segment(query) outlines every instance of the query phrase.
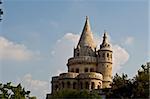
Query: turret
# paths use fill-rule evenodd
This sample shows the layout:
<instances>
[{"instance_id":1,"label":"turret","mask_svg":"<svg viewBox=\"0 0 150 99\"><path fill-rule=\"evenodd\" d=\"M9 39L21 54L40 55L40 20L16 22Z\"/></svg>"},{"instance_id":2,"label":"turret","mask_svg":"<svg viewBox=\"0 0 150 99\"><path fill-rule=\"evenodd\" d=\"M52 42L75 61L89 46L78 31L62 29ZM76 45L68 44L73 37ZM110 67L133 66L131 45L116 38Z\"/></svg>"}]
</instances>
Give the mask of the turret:
<instances>
[{"instance_id":1,"label":"turret","mask_svg":"<svg viewBox=\"0 0 150 99\"><path fill-rule=\"evenodd\" d=\"M95 51L96 45L93 39L93 33L92 35L90 24L89 19L86 15L86 19L84 27L79 41L77 46L75 50L74 49L74 54L75 56L73 57L82 56L95 56Z\"/></svg>"},{"instance_id":2,"label":"turret","mask_svg":"<svg viewBox=\"0 0 150 99\"><path fill-rule=\"evenodd\" d=\"M96 71L96 45L93 38L93 33L92 35L90 24L89 19L86 15L86 19L84 27L82 31L82 33L76 48L74 48L74 56L68 60L68 71L71 72L82 73L88 71L86 72L90 72L90 70L92 71ZM94 68L93 66L94 64ZM87 69L89 70L86 70Z\"/></svg>"},{"instance_id":3,"label":"turret","mask_svg":"<svg viewBox=\"0 0 150 99\"><path fill-rule=\"evenodd\" d=\"M110 88L110 84L112 81L112 52L111 45L109 43L107 37L108 39L107 35L106 30L104 33L102 45L101 43L100 48L98 51L98 55L97 57L98 61L97 72L101 73L103 76L103 88Z\"/></svg>"}]
</instances>

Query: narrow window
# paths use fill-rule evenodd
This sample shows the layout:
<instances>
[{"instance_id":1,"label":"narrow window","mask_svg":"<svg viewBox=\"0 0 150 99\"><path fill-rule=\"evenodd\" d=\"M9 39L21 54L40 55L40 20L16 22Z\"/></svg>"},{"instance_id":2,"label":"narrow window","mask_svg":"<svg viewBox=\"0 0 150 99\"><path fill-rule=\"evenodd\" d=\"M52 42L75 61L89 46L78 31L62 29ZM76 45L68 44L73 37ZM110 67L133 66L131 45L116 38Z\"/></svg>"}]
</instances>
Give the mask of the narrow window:
<instances>
[{"instance_id":1,"label":"narrow window","mask_svg":"<svg viewBox=\"0 0 150 99\"><path fill-rule=\"evenodd\" d=\"M109 53L107 53L107 57L109 57Z\"/></svg>"},{"instance_id":2,"label":"narrow window","mask_svg":"<svg viewBox=\"0 0 150 99\"><path fill-rule=\"evenodd\" d=\"M74 69L72 67L71 72L74 72Z\"/></svg>"},{"instance_id":3,"label":"narrow window","mask_svg":"<svg viewBox=\"0 0 150 99\"><path fill-rule=\"evenodd\" d=\"M88 89L89 89L89 83L87 82L84 84L86 85L85 88Z\"/></svg>"},{"instance_id":4,"label":"narrow window","mask_svg":"<svg viewBox=\"0 0 150 99\"><path fill-rule=\"evenodd\" d=\"M73 85L73 89L76 89L76 82L74 82Z\"/></svg>"},{"instance_id":5,"label":"narrow window","mask_svg":"<svg viewBox=\"0 0 150 99\"><path fill-rule=\"evenodd\" d=\"M83 89L83 84L84 83L80 82L80 88Z\"/></svg>"},{"instance_id":6,"label":"narrow window","mask_svg":"<svg viewBox=\"0 0 150 99\"><path fill-rule=\"evenodd\" d=\"M58 85L55 85L55 90L58 90Z\"/></svg>"},{"instance_id":7,"label":"narrow window","mask_svg":"<svg viewBox=\"0 0 150 99\"><path fill-rule=\"evenodd\" d=\"M94 89L95 87L94 81L93 83L92 81L91 89Z\"/></svg>"},{"instance_id":8,"label":"narrow window","mask_svg":"<svg viewBox=\"0 0 150 99\"><path fill-rule=\"evenodd\" d=\"M97 88L100 89L100 85L99 84Z\"/></svg>"},{"instance_id":9,"label":"narrow window","mask_svg":"<svg viewBox=\"0 0 150 99\"><path fill-rule=\"evenodd\" d=\"M105 53L103 53L103 57L105 57Z\"/></svg>"},{"instance_id":10,"label":"narrow window","mask_svg":"<svg viewBox=\"0 0 150 99\"><path fill-rule=\"evenodd\" d=\"M85 68L85 72L88 72L88 68Z\"/></svg>"},{"instance_id":11,"label":"narrow window","mask_svg":"<svg viewBox=\"0 0 150 99\"><path fill-rule=\"evenodd\" d=\"M79 69L77 67L76 72L77 73L79 73Z\"/></svg>"},{"instance_id":12,"label":"narrow window","mask_svg":"<svg viewBox=\"0 0 150 99\"><path fill-rule=\"evenodd\" d=\"M77 56L79 56L79 52L77 52Z\"/></svg>"},{"instance_id":13,"label":"narrow window","mask_svg":"<svg viewBox=\"0 0 150 99\"><path fill-rule=\"evenodd\" d=\"M67 84L67 88L70 88L70 82L68 80Z\"/></svg>"},{"instance_id":14,"label":"narrow window","mask_svg":"<svg viewBox=\"0 0 150 99\"><path fill-rule=\"evenodd\" d=\"M64 82L62 82L62 88L64 88Z\"/></svg>"},{"instance_id":15,"label":"narrow window","mask_svg":"<svg viewBox=\"0 0 150 99\"><path fill-rule=\"evenodd\" d=\"M92 68L90 68L90 72L94 72L94 69Z\"/></svg>"}]
</instances>

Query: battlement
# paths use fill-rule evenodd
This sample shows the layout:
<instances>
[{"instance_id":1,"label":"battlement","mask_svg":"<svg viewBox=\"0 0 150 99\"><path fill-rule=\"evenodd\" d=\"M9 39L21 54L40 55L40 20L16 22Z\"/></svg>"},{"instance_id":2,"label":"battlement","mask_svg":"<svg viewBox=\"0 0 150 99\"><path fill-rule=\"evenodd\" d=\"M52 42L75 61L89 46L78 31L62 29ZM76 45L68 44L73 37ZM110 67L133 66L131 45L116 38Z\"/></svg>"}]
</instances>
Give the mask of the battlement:
<instances>
[{"instance_id":1,"label":"battlement","mask_svg":"<svg viewBox=\"0 0 150 99\"><path fill-rule=\"evenodd\" d=\"M75 57L68 59L68 61L67 65L70 66L68 65L78 64L82 64L80 63L85 64L83 63L88 64L96 64L97 59L95 58L97 57L85 56L81 56L79 57Z\"/></svg>"}]
</instances>

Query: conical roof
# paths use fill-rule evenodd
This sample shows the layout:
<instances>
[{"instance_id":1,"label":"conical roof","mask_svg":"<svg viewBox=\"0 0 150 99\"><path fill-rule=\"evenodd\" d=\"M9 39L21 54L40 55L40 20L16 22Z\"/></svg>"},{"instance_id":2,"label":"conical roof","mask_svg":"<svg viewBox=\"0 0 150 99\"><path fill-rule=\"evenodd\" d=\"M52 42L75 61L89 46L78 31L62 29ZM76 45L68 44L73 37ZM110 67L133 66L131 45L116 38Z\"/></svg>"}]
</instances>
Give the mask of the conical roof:
<instances>
[{"instance_id":1,"label":"conical roof","mask_svg":"<svg viewBox=\"0 0 150 99\"><path fill-rule=\"evenodd\" d=\"M91 31L89 20L89 19L86 15L86 19L84 27L80 38L79 42L77 46L80 47L88 46L92 48L93 50L96 46L93 39L93 35Z\"/></svg>"},{"instance_id":2,"label":"conical roof","mask_svg":"<svg viewBox=\"0 0 150 99\"><path fill-rule=\"evenodd\" d=\"M102 49L104 50L108 49L106 50L112 50L111 47L111 46L108 41L107 33L108 32L104 31L103 41L101 45L100 46L101 51Z\"/></svg>"}]
</instances>

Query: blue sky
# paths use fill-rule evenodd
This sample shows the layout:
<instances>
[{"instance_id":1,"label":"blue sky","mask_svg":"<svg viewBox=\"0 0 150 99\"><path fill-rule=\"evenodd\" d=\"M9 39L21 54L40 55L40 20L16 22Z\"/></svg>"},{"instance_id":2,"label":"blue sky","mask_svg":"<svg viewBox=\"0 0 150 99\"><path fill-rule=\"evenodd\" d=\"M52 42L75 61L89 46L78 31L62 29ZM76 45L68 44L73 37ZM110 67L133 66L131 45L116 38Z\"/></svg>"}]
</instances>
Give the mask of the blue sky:
<instances>
[{"instance_id":1,"label":"blue sky","mask_svg":"<svg viewBox=\"0 0 150 99\"><path fill-rule=\"evenodd\" d=\"M112 45L115 51L115 63L116 67L113 68L115 72L123 73L127 73L129 77L133 77L142 64L144 64L148 61L150 61L150 48L148 45L150 41L149 40L150 35L149 34L149 4L148 0L4 0L2 6L4 12L3 19L1 23L0 40L0 51L1 49L0 58L0 78L2 82L6 82L11 81L15 83L22 82L24 86L31 90L33 95L37 95L41 99L43 94L38 91L39 90L31 87L36 87L40 89L44 90L44 92L50 91L50 82L52 75L55 75L61 72L67 71L67 67L65 64L67 63L67 59L73 55L73 48L77 42L80 34L84 25L85 20L85 16L89 16L92 30L94 36L99 42L105 29L108 32Z\"/></svg>"}]
</instances>

